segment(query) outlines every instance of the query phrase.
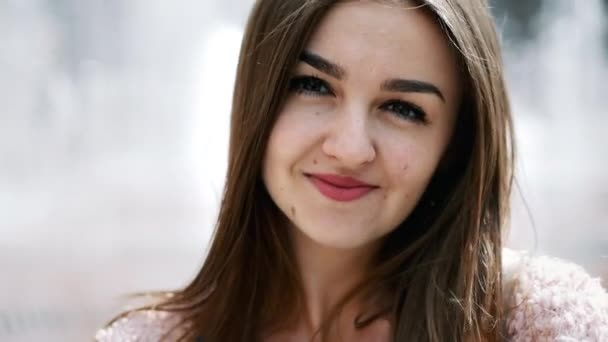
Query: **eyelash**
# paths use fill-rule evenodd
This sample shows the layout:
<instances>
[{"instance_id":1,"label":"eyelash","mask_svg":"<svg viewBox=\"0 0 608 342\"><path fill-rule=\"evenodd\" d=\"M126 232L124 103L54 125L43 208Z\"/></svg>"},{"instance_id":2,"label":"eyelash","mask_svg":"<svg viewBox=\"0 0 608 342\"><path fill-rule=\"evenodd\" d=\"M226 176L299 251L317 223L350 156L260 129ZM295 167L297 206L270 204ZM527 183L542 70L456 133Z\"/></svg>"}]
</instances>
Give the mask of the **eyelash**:
<instances>
[{"instance_id":1,"label":"eyelash","mask_svg":"<svg viewBox=\"0 0 608 342\"><path fill-rule=\"evenodd\" d=\"M313 96L320 96L333 95L331 89L327 83L323 80L315 76L299 76L292 78L289 82L289 88L290 92L294 92L298 94L303 94ZM318 88L323 88L326 90L322 91ZM318 89L309 89L313 87Z\"/></svg>"},{"instance_id":2,"label":"eyelash","mask_svg":"<svg viewBox=\"0 0 608 342\"><path fill-rule=\"evenodd\" d=\"M334 94L327 82L315 76L299 76L292 78L289 82L289 91L298 94L309 96L314 96L319 97L324 96L335 95ZM420 124L428 124L426 113L418 106L406 101L393 99L386 102L381 106L381 109L391 112L400 119L413 121Z\"/></svg>"}]
</instances>

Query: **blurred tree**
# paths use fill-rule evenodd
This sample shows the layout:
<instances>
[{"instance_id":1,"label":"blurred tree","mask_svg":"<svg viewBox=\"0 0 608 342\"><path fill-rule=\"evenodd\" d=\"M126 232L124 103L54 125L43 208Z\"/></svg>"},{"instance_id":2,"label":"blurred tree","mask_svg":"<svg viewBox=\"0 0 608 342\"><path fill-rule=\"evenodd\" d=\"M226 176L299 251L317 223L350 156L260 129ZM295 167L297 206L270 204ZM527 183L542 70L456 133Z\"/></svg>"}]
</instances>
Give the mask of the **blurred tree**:
<instances>
[{"instance_id":1,"label":"blurred tree","mask_svg":"<svg viewBox=\"0 0 608 342\"><path fill-rule=\"evenodd\" d=\"M497 19L499 25L507 39L516 43L534 38L536 34L535 19L540 13L543 7L554 5L554 0L489 0L494 15ZM608 57L608 25L604 24L604 35L603 33L604 50ZM608 18L608 0L600 0L603 8L604 18ZM574 2L577 0L568 0Z\"/></svg>"},{"instance_id":2,"label":"blurred tree","mask_svg":"<svg viewBox=\"0 0 608 342\"><path fill-rule=\"evenodd\" d=\"M535 35L534 19L538 14L542 6L542 0L511 0L507 1L501 0L490 0L490 4L494 15L497 19L499 25L509 40L515 40L517 41L533 39Z\"/></svg>"}]
</instances>

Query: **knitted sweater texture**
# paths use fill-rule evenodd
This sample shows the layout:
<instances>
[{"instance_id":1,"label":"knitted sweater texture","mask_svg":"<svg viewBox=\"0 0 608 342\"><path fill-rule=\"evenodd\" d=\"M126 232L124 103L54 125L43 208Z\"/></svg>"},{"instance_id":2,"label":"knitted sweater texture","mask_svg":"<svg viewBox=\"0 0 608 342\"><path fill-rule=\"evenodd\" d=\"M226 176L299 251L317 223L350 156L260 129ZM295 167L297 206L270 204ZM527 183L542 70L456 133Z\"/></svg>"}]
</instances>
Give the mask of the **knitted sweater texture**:
<instances>
[{"instance_id":1,"label":"knitted sweater texture","mask_svg":"<svg viewBox=\"0 0 608 342\"><path fill-rule=\"evenodd\" d=\"M608 292L601 286L599 278L593 278L578 265L549 257L531 257L524 253L505 249L503 253L504 296L507 307L506 320L506 341L531 341L538 342L551 341L568 342L573 341L608 342ZM158 341L177 320L174 314L157 311L135 312L96 333L96 341L105 342L130 341Z\"/></svg>"}]
</instances>

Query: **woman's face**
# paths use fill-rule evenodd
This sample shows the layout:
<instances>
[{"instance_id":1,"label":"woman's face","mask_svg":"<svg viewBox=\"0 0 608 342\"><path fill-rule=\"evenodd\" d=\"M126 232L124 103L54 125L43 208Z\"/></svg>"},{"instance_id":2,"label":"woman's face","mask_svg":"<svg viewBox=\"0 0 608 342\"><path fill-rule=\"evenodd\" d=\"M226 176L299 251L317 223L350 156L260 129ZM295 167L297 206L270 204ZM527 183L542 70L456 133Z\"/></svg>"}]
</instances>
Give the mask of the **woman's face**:
<instances>
[{"instance_id":1,"label":"woman's face","mask_svg":"<svg viewBox=\"0 0 608 342\"><path fill-rule=\"evenodd\" d=\"M456 60L445 36L431 15L421 9L408 9L379 2L342 2L333 7L315 31L292 75L289 94L270 136L263 163L263 180L272 199L293 224L295 231L322 245L340 248L356 248L377 241L397 227L415 207L443 156L452 134L460 101L459 83Z\"/></svg>"}]
</instances>

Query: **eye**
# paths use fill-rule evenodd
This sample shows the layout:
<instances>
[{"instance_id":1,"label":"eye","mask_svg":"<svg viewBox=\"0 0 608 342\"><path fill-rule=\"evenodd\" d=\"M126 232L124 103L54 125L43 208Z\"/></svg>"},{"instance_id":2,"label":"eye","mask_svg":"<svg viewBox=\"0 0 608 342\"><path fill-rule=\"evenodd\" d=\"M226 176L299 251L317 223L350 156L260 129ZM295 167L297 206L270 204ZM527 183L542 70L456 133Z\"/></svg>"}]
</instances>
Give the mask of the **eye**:
<instances>
[{"instance_id":1,"label":"eye","mask_svg":"<svg viewBox=\"0 0 608 342\"><path fill-rule=\"evenodd\" d=\"M383 109L395 114L394 115L401 119L413 121L417 123L423 124L427 124L427 116L425 112L419 107L411 103L399 100L392 100L387 102L380 107Z\"/></svg>"},{"instance_id":2,"label":"eye","mask_svg":"<svg viewBox=\"0 0 608 342\"><path fill-rule=\"evenodd\" d=\"M321 79L313 76L300 76L292 78L289 82L289 92L295 92L299 94L304 94L314 96L324 96L331 95L332 91L327 83Z\"/></svg>"}]
</instances>

